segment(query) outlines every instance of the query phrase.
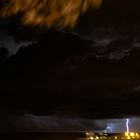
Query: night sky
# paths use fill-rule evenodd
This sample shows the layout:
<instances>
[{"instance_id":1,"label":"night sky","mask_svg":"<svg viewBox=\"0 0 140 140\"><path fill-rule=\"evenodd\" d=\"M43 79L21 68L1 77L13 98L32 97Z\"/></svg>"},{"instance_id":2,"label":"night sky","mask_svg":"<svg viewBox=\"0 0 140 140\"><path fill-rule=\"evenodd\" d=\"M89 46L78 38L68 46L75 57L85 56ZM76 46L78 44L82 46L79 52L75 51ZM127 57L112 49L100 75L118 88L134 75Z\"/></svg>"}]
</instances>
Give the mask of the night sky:
<instances>
[{"instance_id":1,"label":"night sky","mask_svg":"<svg viewBox=\"0 0 140 140\"><path fill-rule=\"evenodd\" d=\"M80 17L76 26L74 29L58 28L53 27L51 28L27 25L22 25L20 18L21 14L9 17L0 17L0 102L0 108L2 116L6 112L19 115L28 114L47 116L52 116L67 117L71 118L75 117L87 119L111 118L140 115L140 13L139 8L140 4L140 0L103 0L102 4L98 10L90 10Z\"/></svg>"}]
</instances>

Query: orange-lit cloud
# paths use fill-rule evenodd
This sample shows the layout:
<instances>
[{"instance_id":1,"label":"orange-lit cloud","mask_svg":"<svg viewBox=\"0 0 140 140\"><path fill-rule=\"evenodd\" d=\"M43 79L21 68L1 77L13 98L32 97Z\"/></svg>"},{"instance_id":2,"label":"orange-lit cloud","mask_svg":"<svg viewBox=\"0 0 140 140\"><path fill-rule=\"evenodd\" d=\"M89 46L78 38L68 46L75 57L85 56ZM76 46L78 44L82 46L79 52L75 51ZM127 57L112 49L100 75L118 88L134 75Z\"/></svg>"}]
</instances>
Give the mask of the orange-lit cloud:
<instances>
[{"instance_id":1,"label":"orange-lit cloud","mask_svg":"<svg viewBox=\"0 0 140 140\"><path fill-rule=\"evenodd\" d=\"M44 26L44 25L50 27L57 25L58 26L65 27L69 27L73 28L77 22L78 19L80 15L84 14L89 8L98 8L100 5L102 0L9 0L9 2L5 2L5 5L1 12L2 15L5 16L9 16L14 15L18 13L21 13L22 15L22 21L24 24L28 24Z\"/></svg>"}]
</instances>

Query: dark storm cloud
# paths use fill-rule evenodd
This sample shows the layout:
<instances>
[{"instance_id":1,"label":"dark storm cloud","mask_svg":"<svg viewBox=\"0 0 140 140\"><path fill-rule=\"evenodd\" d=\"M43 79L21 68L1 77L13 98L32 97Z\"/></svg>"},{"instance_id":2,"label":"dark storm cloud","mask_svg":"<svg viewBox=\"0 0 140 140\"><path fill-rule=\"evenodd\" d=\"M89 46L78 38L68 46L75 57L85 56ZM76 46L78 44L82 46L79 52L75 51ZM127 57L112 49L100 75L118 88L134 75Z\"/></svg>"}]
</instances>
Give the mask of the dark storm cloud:
<instances>
[{"instance_id":1,"label":"dark storm cloud","mask_svg":"<svg viewBox=\"0 0 140 140\"><path fill-rule=\"evenodd\" d=\"M84 31L82 33L78 33L77 31L77 35L84 39L87 39L92 41L93 42L91 46L90 45L89 53L86 54L92 57L94 56L98 58L114 59L119 60L130 55L133 50L138 50L138 52L140 48L139 37L139 29L134 27L130 27L125 29L123 27L119 28L107 27L102 27L98 26L100 27L92 27L88 29L88 28Z\"/></svg>"},{"instance_id":2,"label":"dark storm cloud","mask_svg":"<svg viewBox=\"0 0 140 140\"><path fill-rule=\"evenodd\" d=\"M133 28L132 24L134 24L138 15L130 22L129 21L136 11L137 10L132 10L132 16L120 20L120 16L125 17L131 6L130 1L125 6L126 2L109 0L104 3L102 8L95 14L97 14L95 22L92 28L86 28L84 22L80 21L78 27L73 32L48 30L43 29L39 30L35 28L37 36L31 30L26 29L21 32L21 26L19 26L13 22L11 28L11 22L8 26L10 29L12 37L18 42L29 40L27 41L37 40L36 43L30 44L27 48L21 47L16 54L5 60L6 63L0 63L1 67L0 72L0 83L1 89L0 107L6 109L23 109L40 114L54 114L58 111L61 114L68 114L69 116L90 117L113 117L114 115L131 114L140 114L139 109L139 100L140 96L136 93L139 91L140 80L139 71L140 68L139 63L140 56L139 47L139 24ZM12 53L17 47L15 43L13 46L13 39L10 37L2 33L3 39L5 44L10 43ZM126 20L122 23L131 23L131 26L126 26L119 23ZM13 21L17 21L16 17ZM127 9L123 8L126 6Z\"/></svg>"},{"instance_id":3,"label":"dark storm cloud","mask_svg":"<svg viewBox=\"0 0 140 140\"><path fill-rule=\"evenodd\" d=\"M98 15L97 18L97 23L95 19L95 21L97 24L104 25L102 24L112 26L124 25L125 27L130 26L136 24L138 24L140 22L139 18L140 16L139 11L139 7L140 3L139 0L134 0L133 2L130 0L123 0L125 1L117 0L112 1L110 0L104 0L101 9L100 7L100 11L96 14Z\"/></svg>"},{"instance_id":4,"label":"dark storm cloud","mask_svg":"<svg viewBox=\"0 0 140 140\"><path fill-rule=\"evenodd\" d=\"M102 130L106 129L106 123L104 120L100 122L101 121L87 119L73 118L64 117L54 116L39 116L31 114L18 115L18 114L11 113L1 112L0 119L0 132L85 132L91 130L100 131L104 131Z\"/></svg>"},{"instance_id":5,"label":"dark storm cloud","mask_svg":"<svg viewBox=\"0 0 140 140\"><path fill-rule=\"evenodd\" d=\"M44 133L53 132L72 132L83 133L91 131L97 132L116 133L122 133L127 131L126 123L128 119L129 123L128 125L130 131L136 131L136 132L140 131L139 124L140 126L140 118L134 117L129 118L103 119L86 119L66 117L61 117L56 115L54 116L45 116L30 114L21 114L11 113L1 112L0 117L0 132L46 132Z\"/></svg>"},{"instance_id":6,"label":"dark storm cloud","mask_svg":"<svg viewBox=\"0 0 140 140\"><path fill-rule=\"evenodd\" d=\"M4 47L8 49L9 53L9 55L14 54L16 54L19 49L21 46L24 47L25 47L33 43L33 42L28 41L22 42L18 42L20 43L15 42L15 40L13 36L8 34L8 33L5 28L3 31L1 28L0 33L0 47Z\"/></svg>"},{"instance_id":7,"label":"dark storm cloud","mask_svg":"<svg viewBox=\"0 0 140 140\"><path fill-rule=\"evenodd\" d=\"M74 34L55 32L51 31L42 35L41 39L37 43L30 45L26 48L20 48L17 54L4 61L6 61L6 65L1 64L0 72L1 76L0 82L1 88L1 96L0 100L1 108L22 109L28 110L30 112L34 112L38 114L55 114L57 111L60 114L66 114L73 117L77 116L82 117L88 117L101 118L109 116L113 117L117 115L134 114L139 114L139 94L134 93L134 88L140 86L139 73L139 65L138 61L140 56L139 51L134 50L127 56L123 57L123 59L116 60L112 59L105 59L108 57L97 58L93 44L98 48L98 41L94 43L93 40L84 39ZM108 55L117 48L117 51L120 43L127 48L129 43L131 40L121 39L118 41L107 41L110 43L103 43L103 47L112 48L110 44L117 45L114 49L109 52L103 52ZM132 44L135 42L132 39ZM86 55L86 59L82 59L85 57Z\"/></svg>"}]
</instances>

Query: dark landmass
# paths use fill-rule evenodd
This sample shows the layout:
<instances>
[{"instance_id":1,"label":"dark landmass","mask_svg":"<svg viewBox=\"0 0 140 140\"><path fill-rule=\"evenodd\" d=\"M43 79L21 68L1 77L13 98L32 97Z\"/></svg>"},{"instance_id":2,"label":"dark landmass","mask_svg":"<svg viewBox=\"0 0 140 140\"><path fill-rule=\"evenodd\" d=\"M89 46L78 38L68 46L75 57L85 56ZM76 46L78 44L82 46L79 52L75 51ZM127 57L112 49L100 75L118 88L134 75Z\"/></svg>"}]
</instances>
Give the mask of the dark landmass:
<instances>
[{"instance_id":1,"label":"dark landmass","mask_svg":"<svg viewBox=\"0 0 140 140\"><path fill-rule=\"evenodd\" d=\"M77 140L79 138L85 138L85 134L79 133L2 133L4 134L0 134L0 137L4 140L8 140L6 139L11 140L9 139L20 140L18 139L23 140L47 140L45 139L50 140Z\"/></svg>"}]
</instances>

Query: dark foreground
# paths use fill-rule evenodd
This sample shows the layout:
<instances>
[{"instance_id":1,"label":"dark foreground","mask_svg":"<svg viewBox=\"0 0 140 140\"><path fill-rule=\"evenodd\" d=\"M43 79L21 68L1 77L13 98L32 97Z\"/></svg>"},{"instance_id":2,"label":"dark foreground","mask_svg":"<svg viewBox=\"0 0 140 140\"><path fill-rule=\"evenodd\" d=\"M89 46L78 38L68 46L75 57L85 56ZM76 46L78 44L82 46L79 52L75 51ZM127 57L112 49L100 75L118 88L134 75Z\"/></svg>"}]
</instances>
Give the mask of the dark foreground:
<instances>
[{"instance_id":1,"label":"dark foreground","mask_svg":"<svg viewBox=\"0 0 140 140\"><path fill-rule=\"evenodd\" d=\"M91 132L88 133L1 133L0 135L0 139L5 140L5 139L12 140L10 139L19 140L138 140L140 139L139 134L140 133L132 132L127 133L127 132L119 134L118 133L114 134L97 133L96 134Z\"/></svg>"},{"instance_id":2,"label":"dark foreground","mask_svg":"<svg viewBox=\"0 0 140 140\"><path fill-rule=\"evenodd\" d=\"M73 133L1 133L0 135L0 139L4 140L8 140L6 139L11 140L77 140L79 138L85 138L85 134Z\"/></svg>"}]
</instances>

